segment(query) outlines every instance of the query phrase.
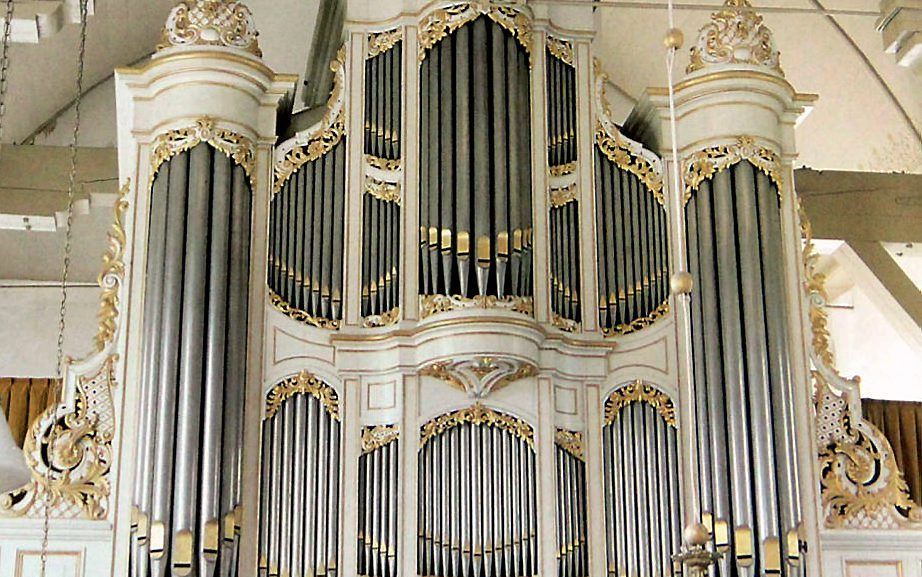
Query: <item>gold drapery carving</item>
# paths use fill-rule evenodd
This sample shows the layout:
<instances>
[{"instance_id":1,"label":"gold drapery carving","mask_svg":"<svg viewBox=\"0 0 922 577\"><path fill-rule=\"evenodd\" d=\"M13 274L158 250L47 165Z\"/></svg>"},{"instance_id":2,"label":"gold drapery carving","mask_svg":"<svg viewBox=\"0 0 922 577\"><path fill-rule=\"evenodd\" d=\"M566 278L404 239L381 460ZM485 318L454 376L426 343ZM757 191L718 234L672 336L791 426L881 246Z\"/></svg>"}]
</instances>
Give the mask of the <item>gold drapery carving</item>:
<instances>
[{"instance_id":1,"label":"gold drapery carving","mask_svg":"<svg viewBox=\"0 0 922 577\"><path fill-rule=\"evenodd\" d=\"M639 379L634 382L617 388L605 402L604 413L605 424L609 425L613 423L621 410L628 405L635 402L647 403L657 411L670 426L677 427L675 408L672 400L669 396L653 386L645 383Z\"/></svg>"},{"instance_id":2,"label":"gold drapery carving","mask_svg":"<svg viewBox=\"0 0 922 577\"><path fill-rule=\"evenodd\" d=\"M298 375L286 378L274 386L266 395L265 415L264 419L268 420L274 416L285 401L297 394L307 394L316 398L324 407L334 420L340 421L338 395L333 388L307 370L303 370Z\"/></svg>"},{"instance_id":3,"label":"gold drapery carving","mask_svg":"<svg viewBox=\"0 0 922 577\"><path fill-rule=\"evenodd\" d=\"M488 1L461 3L438 9L422 18L418 28L419 50L418 57L420 64L424 60L428 51L444 37L484 14L505 29L522 45L529 57L529 64L531 60L533 36L531 19L515 7L495 5Z\"/></svg>"},{"instance_id":4,"label":"gold drapery carving","mask_svg":"<svg viewBox=\"0 0 922 577\"><path fill-rule=\"evenodd\" d=\"M22 449L27 433L38 417L53 404L55 395L59 385L59 380L50 378L0 378L0 408L4 413L15 443Z\"/></svg>"},{"instance_id":5,"label":"gold drapery carving","mask_svg":"<svg viewBox=\"0 0 922 577\"><path fill-rule=\"evenodd\" d=\"M705 148L692 154L683 161L683 170L685 186L684 202L687 203L703 181L711 179L718 173L742 161L748 161L772 180L776 187L780 202L783 193L782 189L781 166L780 160L777 154L769 148L757 145L752 137L743 135L737 137L734 143Z\"/></svg>"},{"instance_id":6,"label":"gold drapery carving","mask_svg":"<svg viewBox=\"0 0 922 577\"><path fill-rule=\"evenodd\" d=\"M201 117L191 126L170 130L158 136L151 152L150 184L152 185L160 166L175 155L187 151L204 142L219 150L243 168L250 181L251 187L255 190L256 185L255 164L255 145L250 139L227 129L216 127L215 120L210 117Z\"/></svg>"},{"instance_id":7,"label":"gold drapery carving","mask_svg":"<svg viewBox=\"0 0 922 577\"><path fill-rule=\"evenodd\" d=\"M479 403L472 404L472 406L439 416L424 424L420 430L420 448L424 447L431 439L454 427L467 423L478 425L486 425L500 428L509 432L521 439L534 449L534 435L532 427L524 421L511 415L493 410Z\"/></svg>"}]
</instances>

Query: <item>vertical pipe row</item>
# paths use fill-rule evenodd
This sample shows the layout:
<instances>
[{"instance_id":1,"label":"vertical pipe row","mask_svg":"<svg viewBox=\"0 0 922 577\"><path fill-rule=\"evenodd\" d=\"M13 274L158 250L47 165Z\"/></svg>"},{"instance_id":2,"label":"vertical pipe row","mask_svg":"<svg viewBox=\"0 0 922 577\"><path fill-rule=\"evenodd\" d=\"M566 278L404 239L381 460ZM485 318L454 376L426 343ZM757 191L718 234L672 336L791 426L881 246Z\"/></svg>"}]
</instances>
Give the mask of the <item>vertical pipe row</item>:
<instances>
[{"instance_id":1,"label":"vertical pipe row","mask_svg":"<svg viewBox=\"0 0 922 577\"><path fill-rule=\"evenodd\" d=\"M365 64L364 136L363 143L364 153L378 158L394 160L400 158L400 129L402 120L401 101L403 40L397 40L391 47L366 59Z\"/></svg>"},{"instance_id":2,"label":"vertical pipe row","mask_svg":"<svg viewBox=\"0 0 922 577\"><path fill-rule=\"evenodd\" d=\"M547 108L548 162L550 167L557 167L577 161L576 122L576 72L574 67L561 59L546 47L546 84Z\"/></svg>"},{"instance_id":3,"label":"vertical pipe row","mask_svg":"<svg viewBox=\"0 0 922 577\"><path fill-rule=\"evenodd\" d=\"M358 575L372 577L396 577L397 537L397 525L399 510L397 490L398 441L394 440L383 445L364 450L359 460L359 488L358 495L359 521L358 544Z\"/></svg>"},{"instance_id":4,"label":"vertical pipe row","mask_svg":"<svg viewBox=\"0 0 922 577\"><path fill-rule=\"evenodd\" d=\"M588 549L586 544L587 524L585 472L585 463L581 456L572 452L574 448L565 446L557 442L555 449L557 492L557 539L558 577L585 577L588 573Z\"/></svg>"},{"instance_id":5,"label":"vertical pipe row","mask_svg":"<svg viewBox=\"0 0 922 577\"><path fill-rule=\"evenodd\" d=\"M572 198L554 207L553 196L550 212L550 233L549 240L551 247L551 303L553 312L560 317L578 323L581 319L580 290L579 216L579 202Z\"/></svg>"}]
</instances>

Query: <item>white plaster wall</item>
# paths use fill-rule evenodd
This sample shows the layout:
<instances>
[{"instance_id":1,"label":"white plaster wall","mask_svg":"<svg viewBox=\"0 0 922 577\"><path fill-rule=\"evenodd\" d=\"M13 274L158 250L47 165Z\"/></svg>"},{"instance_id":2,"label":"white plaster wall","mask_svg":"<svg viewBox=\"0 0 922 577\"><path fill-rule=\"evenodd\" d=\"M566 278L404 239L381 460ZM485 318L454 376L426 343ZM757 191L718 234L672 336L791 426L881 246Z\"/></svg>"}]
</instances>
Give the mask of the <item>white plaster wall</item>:
<instances>
[{"instance_id":1,"label":"white plaster wall","mask_svg":"<svg viewBox=\"0 0 922 577\"><path fill-rule=\"evenodd\" d=\"M7 282L0 287L0 377L51 377L55 375L56 349L60 300L60 287L52 284L15 284ZM96 285L69 287L68 294L64 355L81 358L91 351L98 324L96 319L100 290Z\"/></svg>"}]
</instances>

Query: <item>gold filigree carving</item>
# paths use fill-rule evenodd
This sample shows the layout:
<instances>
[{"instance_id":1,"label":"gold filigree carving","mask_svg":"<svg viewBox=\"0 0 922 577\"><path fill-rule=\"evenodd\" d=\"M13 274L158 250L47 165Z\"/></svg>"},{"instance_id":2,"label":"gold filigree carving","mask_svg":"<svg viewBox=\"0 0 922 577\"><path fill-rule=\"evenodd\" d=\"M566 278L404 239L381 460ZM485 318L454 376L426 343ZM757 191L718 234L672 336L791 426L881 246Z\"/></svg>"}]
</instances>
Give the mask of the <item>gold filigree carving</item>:
<instances>
[{"instance_id":1,"label":"gold filigree carving","mask_svg":"<svg viewBox=\"0 0 922 577\"><path fill-rule=\"evenodd\" d=\"M510 415L493 410L479 403L475 403L470 407L442 415L431 420L423 425L420 430L420 448L424 447L433 438L452 428L468 423L475 425L485 425L499 428L509 432L517 437L534 449L534 435L532 427L524 421Z\"/></svg>"},{"instance_id":2,"label":"gold filigree carving","mask_svg":"<svg viewBox=\"0 0 922 577\"><path fill-rule=\"evenodd\" d=\"M285 183L300 167L325 155L341 141L345 134L346 127L343 109L345 74L345 45L339 49L335 58L331 61L330 69L334 74L333 88L327 103L327 109L323 117L317 126L306 138L306 142L298 143L277 160L274 168L275 178L273 193L278 193L283 187Z\"/></svg>"},{"instance_id":3,"label":"gold filigree carving","mask_svg":"<svg viewBox=\"0 0 922 577\"><path fill-rule=\"evenodd\" d=\"M695 152L683 161L683 169L685 185L684 203L687 203L703 181L711 179L718 173L742 161L748 161L760 171L770 178L775 185L780 200L782 196L781 164L778 155L767 147L758 146L751 136L738 136L735 143L711 147Z\"/></svg>"},{"instance_id":4,"label":"gold filigree carving","mask_svg":"<svg viewBox=\"0 0 922 577\"><path fill-rule=\"evenodd\" d=\"M511 383L537 374L537 366L514 358L490 356L475 356L459 360L438 361L425 366L419 370L419 375L435 377L462 391L466 392L470 397L479 399L503 388Z\"/></svg>"},{"instance_id":5,"label":"gold filigree carving","mask_svg":"<svg viewBox=\"0 0 922 577\"><path fill-rule=\"evenodd\" d=\"M387 159L368 154L365 154L365 162L371 167L379 170L391 172L399 170L401 167L401 159Z\"/></svg>"},{"instance_id":6,"label":"gold filigree carving","mask_svg":"<svg viewBox=\"0 0 922 577\"><path fill-rule=\"evenodd\" d=\"M604 71L600 59L593 57L593 73L595 81L596 104L597 112L601 122L604 119L611 122L612 114L610 103L607 98L606 89L606 83L608 80L608 76Z\"/></svg>"},{"instance_id":7,"label":"gold filigree carving","mask_svg":"<svg viewBox=\"0 0 922 577\"><path fill-rule=\"evenodd\" d=\"M126 233L124 227L124 218L129 205L128 197L130 189L130 179L121 187L115 206L115 213L113 225L107 235L109 247L103 257L103 268L98 278L98 284L102 290L98 315L99 325L95 340L96 350L100 352L104 350L108 344L113 343L117 328L117 320L119 308L119 295L125 271L124 254L126 243Z\"/></svg>"},{"instance_id":8,"label":"gold filigree carving","mask_svg":"<svg viewBox=\"0 0 922 577\"><path fill-rule=\"evenodd\" d=\"M581 461L585 460L584 452L583 437L582 433L577 431L573 431L557 428L555 435L555 441L558 446L574 457Z\"/></svg>"},{"instance_id":9,"label":"gold filigree carving","mask_svg":"<svg viewBox=\"0 0 922 577\"><path fill-rule=\"evenodd\" d=\"M403 28L396 28L391 30L369 34L368 39L368 47L366 59L371 59L391 49L399 42L403 39Z\"/></svg>"},{"instance_id":10,"label":"gold filigree carving","mask_svg":"<svg viewBox=\"0 0 922 577\"><path fill-rule=\"evenodd\" d=\"M663 184L662 176L648 159L634 152L618 134L614 138L608 134L600 123L596 132L596 143L600 151L612 162L618 167L631 173L638 177L655 198L660 205L664 207Z\"/></svg>"},{"instance_id":11,"label":"gold filigree carving","mask_svg":"<svg viewBox=\"0 0 922 577\"><path fill-rule=\"evenodd\" d=\"M552 55L566 64L572 67L574 66L573 50L571 42L548 35L547 38L547 48L551 55Z\"/></svg>"},{"instance_id":12,"label":"gold filigree carving","mask_svg":"<svg viewBox=\"0 0 922 577\"><path fill-rule=\"evenodd\" d=\"M552 208L556 208L561 207L569 203L577 200L576 184L574 183L568 186L560 188L551 188L549 191L549 202Z\"/></svg>"},{"instance_id":13,"label":"gold filigree carving","mask_svg":"<svg viewBox=\"0 0 922 577\"><path fill-rule=\"evenodd\" d=\"M222 0L187 0L180 3L173 8L168 16L157 50L182 46L208 45L235 48L251 53L258 57L263 56L258 44L258 34L250 9L242 2Z\"/></svg>"},{"instance_id":14,"label":"gold filigree carving","mask_svg":"<svg viewBox=\"0 0 922 577\"><path fill-rule=\"evenodd\" d=\"M363 326L366 328L372 328L390 326L398 323L400 319L400 307L394 307L394 308L379 315L372 315L364 317L363 322Z\"/></svg>"},{"instance_id":15,"label":"gold filigree carving","mask_svg":"<svg viewBox=\"0 0 922 577\"><path fill-rule=\"evenodd\" d=\"M279 295L269 288L269 296L271 305L283 314L296 321L320 328L330 330L338 330L341 325L341 321L337 320L315 317L304 311L293 307Z\"/></svg>"},{"instance_id":16,"label":"gold filigree carving","mask_svg":"<svg viewBox=\"0 0 922 577\"><path fill-rule=\"evenodd\" d=\"M432 315L453 310L476 308L487 309L492 308L506 310L532 316L534 311L533 297L516 297L512 296L501 298L489 295L479 295L472 297L463 297L459 295L422 295L420 299L420 316L424 319Z\"/></svg>"},{"instance_id":17,"label":"gold filigree carving","mask_svg":"<svg viewBox=\"0 0 922 577\"><path fill-rule=\"evenodd\" d=\"M553 325L562 331L570 333L575 333L580 331L580 323L576 321L563 317L553 312L551 321Z\"/></svg>"},{"instance_id":18,"label":"gold filigree carving","mask_svg":"<svg viewBox=\"0 0 922 577\"><path fill-rule=\"evenodd\" d=\"M613 423L622 409L631 403L638 402L646 403L653 407L668 424L673 427L677 426L675 409L672 399L652 385L646 384L639 379L634 382L620 387L613 392L606 401L604 411L605 422L607 426Z\"/></svg>"},{"instance_id":19,"label":"gold filigree carving","mask_svg":"<svg viewBox=\"0 0 922 577\"><path fill-rule=\"evenodd\" d=\"M305 394L310 395L317 399L334 420L340 421L338 396L335 390L320 379L307 370L303 370L298 375L286 378L274 386L266 395L265 415L264 420L271 419L278 411L285 401L297 394Z\"/></svg>"},{"instance_id":20,"label":"gold filigree carving","mask_svg":"<svg viewBox=\"0 0 922 577\"><path fill-rule=\"evenodd\" d=\"M401 203L401 187L399 182L389 182L375 178L369 175L365 175L365 193L385 202L393 202L400 206Z\"/></svg>"},{"instance_id":21,"label":"gold filigree carving","mask_svg":"<svg viewBox=\"0 0 922 577\"><path fill-rule=\"evenodd\" d=\"M399 429L397 425L380 425L372 427L364 427L362 434L362 453L365 454L375 451L386 445L399 439Z\"/></svg>"},{"instance_id":22,"label":"gold filigree carving","mask_svg":"<svg viewBox=\"0 0 922 577\"><path fill-rule=\"evenodd\" d=\"M223 153L244 169L254 191L256 186L255 165L255 146L251 140L230 130L216 127L214 119L206 116L195 121L194 125L165 132L157 137L151 155L150 183L152 183L161 165L179 153L190 150L200 143L205 142Z\"/></svg>"},{"instance_id":23,"label":"gold filigree carving","mask_svg":"<svg viewBox=\"0 0 922 577\"><path fill-rule=\"evenodd\" d=\"M549 168L549 175L552 177L560 177L571 174L576 170L576 161L565 163L565 164L553 166Z\"/></svg>"},{"instance_id":24,"label":"gold filigree carving","mask_svg":"<svg viewBox=\"0 0 922 577\"><path fill-rule=\"evenodd\" d=\"M764 25L762 17L757 14L748 0L726 0L722 9L712 13L710 22L701 28L696 44L692 46L690 62L686 69L688 74L712 65L741 64L762 66L782 76L783 72L780 66L779 53L775 47L770 29Z\"/></svg>"},{"instance_id":25,"label":"gold filigree carving","mask_svg":"<svg viewBox=\"0 0 922 577\"><path fill-rule=\"evenodd\" d=\"M422 63L428 51L437 43L446 36L482 15L485 15L511 33L523 47L531 60L531 49L533 34L530 18L514 7L495 5L489 2L468 2L453 5L433 11L420 21L418 32L419 46L418 60Z\"/></svg>"},{"instance_id":26,"label":"gold filigree carving","mask_svg":"<svg viewBox=\"0 0 922 577\"><path fill-rule=\"evenodd\" d=\"M618 324L614 327L608 328L603 328L603 336L608 337L631 334L652 325L658 320L666 316L669 312L669 308L668 299L655 308L649 315L635 319L628 323L624 324Z\"/></svg>"}]
</instances>

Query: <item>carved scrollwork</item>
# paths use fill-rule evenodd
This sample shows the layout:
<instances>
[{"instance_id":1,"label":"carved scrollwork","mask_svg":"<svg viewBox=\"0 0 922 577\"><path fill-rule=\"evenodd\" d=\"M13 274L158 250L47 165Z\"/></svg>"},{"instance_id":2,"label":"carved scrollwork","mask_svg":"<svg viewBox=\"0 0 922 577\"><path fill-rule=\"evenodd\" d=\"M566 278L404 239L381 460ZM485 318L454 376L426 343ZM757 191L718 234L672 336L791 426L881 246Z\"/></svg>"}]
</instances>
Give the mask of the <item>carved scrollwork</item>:
<instances>
[{"instance_id":1,"label":"carved scrollwork","mask_svg":"<svg viewBox=\"0 0 922 577\"><path fill-rule=\"evenodd\" d=\"M399 322L400 318L400 307L396 307L379 315L371 315L363 318L363 326L366 328L372 328L390 326Z\"/></svg>"},{"instance_id":2,"label":"carved scrollwork","mask_svg":"<svg viewBox=\"0 0 922 577\"><path fill-rule=\"evenodd\" d=\"M555 435L555 441L558 446L574 457L582 461L585 460L584 452L583 437L582 433L577 431L573 431L557 428Z\"/></svg>"},{"instance_id":3,"label":"carved scrollwork","mask_svg":"<svg viewBox=\"0 0 922 577\"><path fill-rule=\"evenodd\" d=\"M435 377L466 393L472 398L481 399L513 382L535 375L538 369L534 364L514 358L487 356L475 356L465 359L435 362L425 366L419 371L420 375Z\"/></svg>"},{"instance_id":4,"label":"carved scrollwork","mask_svg":"<svg viewBox=\"0 0 922 577\"><path fill-rule=\"evenodd\" d=\"M621 410L628 405L635 402L647 403L657 411L671 427L677 427L675 408L672 399L654 386L646 384L639 379L634 382L618 388L610 395L605 404L604 411L605 424L612 424Z\"/></svg>"},{"instance_id":5,"label":"carved scrollwork","mask_svg":"<svg viewBox=\"0 0 922 577\"><path fill-rule=\"evenodd\" d=\"M422 295L420 299L420 318L426 318L435 314L452 310L478 308L487 309L502 309L532 316L534 311L533 297L508 297L500 298L489 295L477 295L473 297L463 297L459 295Z\"/></svg>"},{"instance_id":6,"label":"carved scrollwork","mask_svg":"<svg viewBox=\"0 0 922 577\"><path fill-rule=\"evenodd\" d=\"M340 420L338 396L335 390L320 379L307 370L303 370L298 375L286 378L274 386L266 395L264 419L269 419L273 417L285 401L297 394L306 394L315 397L323 406L334 420Z\"/></svg>"},{"instance_id":7,"label":"carved scrollwork","mask_svg":"<svg viewBox=\"0 0 922 577\"><path fill-rule=\"evenodd\" d=\"M372 168L387 172L394 172L400 170L401 166L401 159L387 159L368 154L366 154L365 157L366 163Z\"/></svg>"},{"instance_id":8,"label":"carved scrollwork","mask_svg":"<svg viewBox=\"0 0 922 577\"><path fill-rule=\"evenodd\" d=\"M488 2L472 2L460 3L436 10L426 16L420 21L418 34L419 44L418 62L422 63L428 51L443 38L482 15L485 15L511 33L531 57L533 37L531 19L517 8L510 6L500 6Z\"/></svg>"},{"instance_id":9,"label":"carved scrollwork","mask_svg":"<svg viewBox=\"0 0 922 577\"><path fill-rule=\"evenodd\" d=\"M370 59L391 49L400 41L403 39L403 28L395 28L395 29L369 34L368 41L368 46L366 59Z\"/></svg>"},{"instance_id":10,"label":"carved scrollwork","mask_svg":"<svg viewBox=\"0 0 922 577\"><path fill-rule=\"evenodd\" d=\"M778 155L771 149L757 145L753 138L749 136L738 136L734 143L711 147L695 152L683 161L683 168L685 187L684 200L686 204L703 181L708 180L718 173L742 161L748 161L772 180L776 186L780 201L782 194L781 164Z\"/></svg>"},{"instance_id":11,"label":"carved scrollwork","mask_svg":"<svg viewBox=\"0 0 922 577\"><path fill-rule=\"evenodd\" d=\"M573 50L571 42L548 35L546 40L548 51L552 55L571 67L574 66Z\"/></svg>"},{"instance_id":12,"label":"carved scrollwork","mask_svg":"<svg viewBox=\"0 0 922 577\"><path fill-rule=\"evenodd\" d=\"M596 132L596 142L599 149L610 161L620 168L637 176L650 191L660 205L664 207L663 184L662 175L657 166L644 156L639 154L618 134L614 136L609 135L600 124Z\"/></svg>"},{"instance_id":13,"label":"carved scrollwork","mask_svg":"<svg viewBox=\"0 0 922 577\"><path fill-rule=\"evenodd\" d=\"M551 321L553 325L562 331L570 333L576 333L580 331L580 322L565 318L555 313L552 316Z\"/></svg>"},{"instance_id":14,"label":"carved scrollwork","mask_svg":"<svg viewBox=\"0 0 922 577\"><path fill-rule=\"evenodd\" d=\"M362 453L365 454L372 452L386 445L399 439L399 429L397 425L380 425L372 427L364 427L362 434Z\"/></svg>"},{"instance_id":15,"label":"carved scrollwork","mask_svg":"<svg viewBox=\"0 0 922 577\"><path fill-rule=\"evenodd\" d=\"M606 327L602 329L605 337L630 334L652 325L658 320L669 314L669 305L668 300L662 303L648 315L632 320L630 323L620 324L610 328Z\"/></svg>"},{"instance_id":16,"label":"carved scrollwork","mask_svg":"<svg viewBox=\"0 0 922 577\"><path fill-rule=\"evenodd\" d=\"M551 188L549 192L549 202L551 206L555 208L560 207L577 200L576 184L574 183L568 186L560 188Z\"/></svg>"},{"instance_id":17,"label":"carved scrollwork","mask_svg":"<svg viewBox=\"0 0 922 577\"><path fill-rule=\"evenodd\" d=\"M420 448L424 447L431 439L454 427L467 423L478 425L486 425L500 428L511 433L527 443L530 447L534 448L534 435L532 427L524 421L510 415L493 410L479 403L476 403L470 407L439 416L424 424L420 430Z\"/></svg>"},{"instance_id":18,"label":"carved scrollwork","mask_svg":"<svg viewBox=\"0 0 922 577\"><path fill-rule=\"evenodd\" d=\"M281 313L296 321L304 323L319 328L331 330L335 330L339 329L342 321L323 318L315 317L302 310L293 307L279 295L270 288L268 288L270 304Z\"/></svg>"},{"instance_id":19,"label":"carved scrollwork","mask_svg":"<svg viewBox=\"0 0 922 577\"><path fill-rule=\"evenodd\" d=\"M220 46L240 49L259 57L263 56L258 44L258 33L250 10L243 2L220 0L188 0L179 3L171 10L162 33L161 43L156 48L160 50L172 47L201 45Z\"/></svg>"},{"instance_id":20,"label":"carved scrollwork","mask_svg":"<svg viewBox=\"0 0 922 577\"><path fill-rule=\"evenodd\" d=\"M254 190L256 185L255 174L255 145L250 139L227 129L216 127L215 120L207 116L196 120L195 125L168 131L158 136L151 152L150 182L152 183L161 165L175 155L193 148L202 142L206 142L232 159L235 163L243 168Z\"/></svg>"},{"instance_id":21,"label":"carved scrollwork","mask_svg":"<svg viewBox=\"0 0 922 577\"><path fill-rule=\"evenodd\" d=\"M762 66L782 76L783 72L780 66L779 53L775 46L770 29L764 25L762 17L757 14L748 0L726 0L722 9L712 13L710 22L701 28L696 44L691 49L690 63L685 70L689 74L710 65L729 64L744 64Z\"/></svg>"},{"instance_id":22,"label":"carved scrollwork","mask_svg":"<svg viewBox=\"0 0 922 577\"><path fill-rule=\"evenodd\" d=\"M385 202L393 202L400 206L401 203L401 187L399 182L390 182L378 179L370 175L365 175L365 192L374 197Z\"/></svg>"}]
</instances>

